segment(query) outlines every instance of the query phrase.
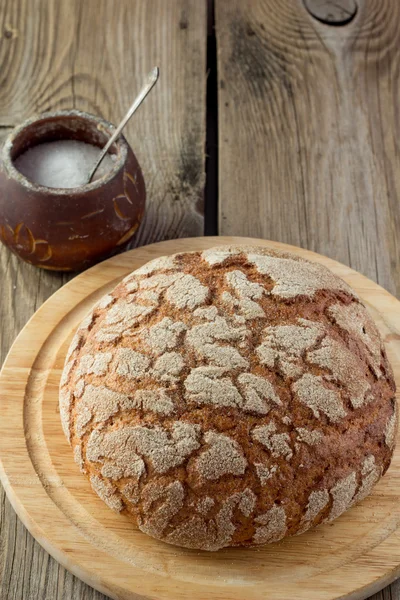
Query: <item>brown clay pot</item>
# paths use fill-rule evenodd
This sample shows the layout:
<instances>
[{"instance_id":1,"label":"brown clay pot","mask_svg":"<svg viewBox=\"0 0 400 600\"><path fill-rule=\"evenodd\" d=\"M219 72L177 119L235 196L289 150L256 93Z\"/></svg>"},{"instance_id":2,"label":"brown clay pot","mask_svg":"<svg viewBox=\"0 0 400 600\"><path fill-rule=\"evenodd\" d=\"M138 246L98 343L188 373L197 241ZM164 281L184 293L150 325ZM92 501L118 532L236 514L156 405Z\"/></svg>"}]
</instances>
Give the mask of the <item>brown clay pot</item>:
<instances>
[{"instance_id":1,"label":"brown clay pot","mask_svg":"<svg viewBox=\"0 0 400 600\"><path fill-rule=\"evenodd\" d=\"M143 217L145 204L145 187L142 172L135 155L124 137L120 136L109 152L118 156L111 171L99 179L86 185L70 189L44 187L28 180L15 168L13 161L27 149L39 143L63 139L74 139L103 147L115 126L93 115L75 110L64 110L35 116L14 129L6 140L1 153L0 178L0 239L13 252L27 262L46 269L67 271L80 270L124 248L137 229Z\"/></svg>"}]
</instances>

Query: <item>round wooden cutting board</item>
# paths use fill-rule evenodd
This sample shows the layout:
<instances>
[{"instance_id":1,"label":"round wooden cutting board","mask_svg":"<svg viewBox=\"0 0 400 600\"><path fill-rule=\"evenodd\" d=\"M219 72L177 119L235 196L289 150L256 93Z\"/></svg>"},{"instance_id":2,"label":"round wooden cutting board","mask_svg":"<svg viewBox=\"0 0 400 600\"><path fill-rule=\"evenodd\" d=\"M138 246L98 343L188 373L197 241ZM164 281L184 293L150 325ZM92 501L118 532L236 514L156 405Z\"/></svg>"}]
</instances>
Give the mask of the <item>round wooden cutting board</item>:
<instances>
[{"instance_id":1,"label":"round wooden cutting board","mask_svg":"<svg viewBox=\"0 0 400 600\"><path fill-rule=\"evenodd\" d=\"M226 244L251 244L292 251L311 260L323 263L352 286L369 308L383 337L400 389L400 303L381 287L345 266L311 252L277 243L246 238L209 237L168 241L136 249L108 260L81 274L53 295L35 314L17 338L4 365L0 378L0 475L9 499L20 518L39 543L64 566L92 586L114 598L123 599L266 600L285 599L324 600L340 598L364 598L389 583L400 574L400 444L395 452L392 465L371 496L334 522L293 538L255 549L228 549L213 553L185 550L159 542L134 529L125 517L112 512L92 491L88 482L80 473L62 431L58 411L58 386L65 355L75 329L92 306L127 274L149 260L162 255Z\"/></svg>"}]
</instances>

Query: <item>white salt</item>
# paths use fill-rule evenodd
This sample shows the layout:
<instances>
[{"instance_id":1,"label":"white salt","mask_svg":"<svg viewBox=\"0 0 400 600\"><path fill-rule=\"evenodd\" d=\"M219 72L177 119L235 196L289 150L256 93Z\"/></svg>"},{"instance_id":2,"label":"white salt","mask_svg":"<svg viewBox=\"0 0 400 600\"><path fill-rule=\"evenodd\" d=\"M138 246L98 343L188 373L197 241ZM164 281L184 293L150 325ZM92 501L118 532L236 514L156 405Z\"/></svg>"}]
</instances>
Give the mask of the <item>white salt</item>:
<instances>
[{"instance_id":1,"label":"white salt","mask_svg":"<svg viewBox=\"0 0 400 600\"><path fill-rule=\"evenodd\" d=\"M73 188L85 184L90 171L99 155L101 149L96 146L75 140L60 140L47 143L41 143L29 149L15 160L14 165L24 176L33 182L47 187L60 188ZM114 165L117 155L107 154L102 161L92 180L96 180L108 173Z\"/></svg>"}]
</instances>

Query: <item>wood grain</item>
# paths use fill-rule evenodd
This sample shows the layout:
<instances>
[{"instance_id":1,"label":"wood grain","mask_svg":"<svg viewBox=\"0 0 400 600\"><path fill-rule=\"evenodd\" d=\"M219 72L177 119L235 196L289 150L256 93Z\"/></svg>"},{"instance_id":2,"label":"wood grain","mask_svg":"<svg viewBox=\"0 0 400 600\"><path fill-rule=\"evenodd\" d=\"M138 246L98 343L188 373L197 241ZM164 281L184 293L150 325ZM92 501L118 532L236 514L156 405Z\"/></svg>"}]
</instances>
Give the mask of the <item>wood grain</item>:
<instances>
[{"instance_id":1,"label":"wood grain","mask_svg":"<svg viewBox=\"0 0 400 600\"><path fill-rule=\"evenodd\" d=\"M78 598L85 598L92 600L100 600L100 595L75 577L52 559L32 537L19 519L6 498L3 488L0 484L0 598L20 600L27 598L43 598L44 600ZM58 274L42 271L20 261L0 244L0 320L1 324L0 345L0 364L2 364L13 341L28 319L47 298L73 276L65 274ZM12 127L0 127L0 144L2 144Z\"/></svg>"},{"instance_id":2,"label":"wood grain","mask_svg":"<svg viewBox=\"0 0 400 600\"><path fill-rule=\"evenodd\" d=\"M87 271L58 291L36 314L17 339L0 375L0 411L4 418L0 422L0 475L15 509L24 522L50 553L80 577L119 600L182 600L187 598L217 600L266 600L265 589L269 600L288 598L307 600L357 599L391 581L400 571L400 502L398 482L400 474L400 444L395 451L391 467L370 496L331 524L281 542L257 548L226 549L216 553L190 551L161 543L132 528L128 518L112 512L93 492L73 461L71 450L62 432L58 411L58 385L69 344L77 326L95 303L133 269L158 256L186 250L199 250L220 244L238 245L244 243L294 251L302 256L326 265L350 284L367 305L383 337L396 380L400 385L400 302L373 282L345 266L307 251L262 240L210 237L168 241L136 249L109 260Z\"/></svg>"},{"instance_id":3,"label":"wood grain","mask_svg":"<svg viewBox=\"0 0 400 600\"><path fill-rule=\"evenodd\" d=\"M3 0L0 4L0 143L13 126L35 113L51 109L74 107L100 115L115 123L122 117L142 83L144 75L157 63L162 75L155 90L126 129L126 134L143 168L147 190L147 213L132 245L144 244L164 238L203 234L204 147L205 143L206 39L207 30L206 7L195 0L114 0L63 0ZM47 554L27 532L7 501L1 487L0 492L0 598L18 600L32 599L49 600L99 600L104 597L70 574ZM0 365L17 334L36 309L71 276L41 271L21 262L0 246Z\"/></svg>"},{"instance_id":4,"label":"wood grain","mask_svg":"<svg viewBox=\"0 0 400 600\"><path fill-rule=\"evenodd\" d=\"M358 10L354 19L345 27L329 27L310 16L301 0L231 0L216 0L216 26L218 54L219 100L219 189L220 233L224 235L251 235L298 245L327 255L353 267L381 284L393 293L400 294L400 212L399 116L400 4L395 0L357 0Z\"/></svg>"},{"instance_id":5,"label":"wood grain","mask_svg":"<svg viewBox=\"0 0 400 600\"><path fill-rule=\"evenodd\" d=\"M310 17L301 0L230 0L215 0L219 91L219 231L223 235L252 235L299 245L327 255L357 269L399 296L400 292L400 208L399 204L400 178L398 141L399 135L399 3L395 0L357 0L358 10L352 22L343 27L330 27ZM398 600L400 596L399 582L374 596L374 600ZM336 2L320 2L333 6Z\"/></svg>"},{"instance_id":6,"label":"wood grain","mask_svg":"<svg viewBox=\"0 0 400 600\"><path fill-rule=\"evenodd\" d=\"M357 4L355 0L303 0L305 6L312 16L324 23L337 26L349 23L351 19L353 19L357 11Z\"/></svg>"},{"instance_id":7,"label":"wood grain","mask_svg":"<svg viewBox=\"0 0 400 600\"><path fill-rule=\"evenodd\" d=\"M156 91L152 93L126 128L125 133L143 169L148 195L146 218L135 239L135 244L186 235L200 235L203 231L203 210L206 70L206 37L207 25L206 4L195 0L150 1L66 0L4 0L1 5L0 17L3 27L0 48L0 125L15 125L34 113L51 109L75 107L101 116L115 123L122 118L151 68L156 65L161 69Z\"/></svg>"}]
</instances>

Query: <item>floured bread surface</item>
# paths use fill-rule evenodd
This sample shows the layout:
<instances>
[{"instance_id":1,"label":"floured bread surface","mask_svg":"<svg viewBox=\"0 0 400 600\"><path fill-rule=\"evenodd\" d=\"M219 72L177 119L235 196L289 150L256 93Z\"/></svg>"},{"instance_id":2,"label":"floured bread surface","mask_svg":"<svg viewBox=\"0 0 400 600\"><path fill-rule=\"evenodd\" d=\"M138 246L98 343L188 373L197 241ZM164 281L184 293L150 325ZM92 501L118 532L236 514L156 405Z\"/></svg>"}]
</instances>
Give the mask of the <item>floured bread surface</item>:
<instances>
[{"instance_id":1,"label":"floured bread surface","mask_svg":"<svg viewBox=\"0 0 400 600\"><path fill-rule=\"evenodd\" d=\"M81 471L87 475L95 492L111 509L124 512L145 533L171 544L214 551L227 546L266 544L334 519L366 496L390 464L397 428L394 380L380 336L369 314L349 286L319 264L257 247L220 247L156 259L132 273L97 305L80 326L71 344L61 381L60 408L63 428Z\"/></svg>"}]
</instances>

